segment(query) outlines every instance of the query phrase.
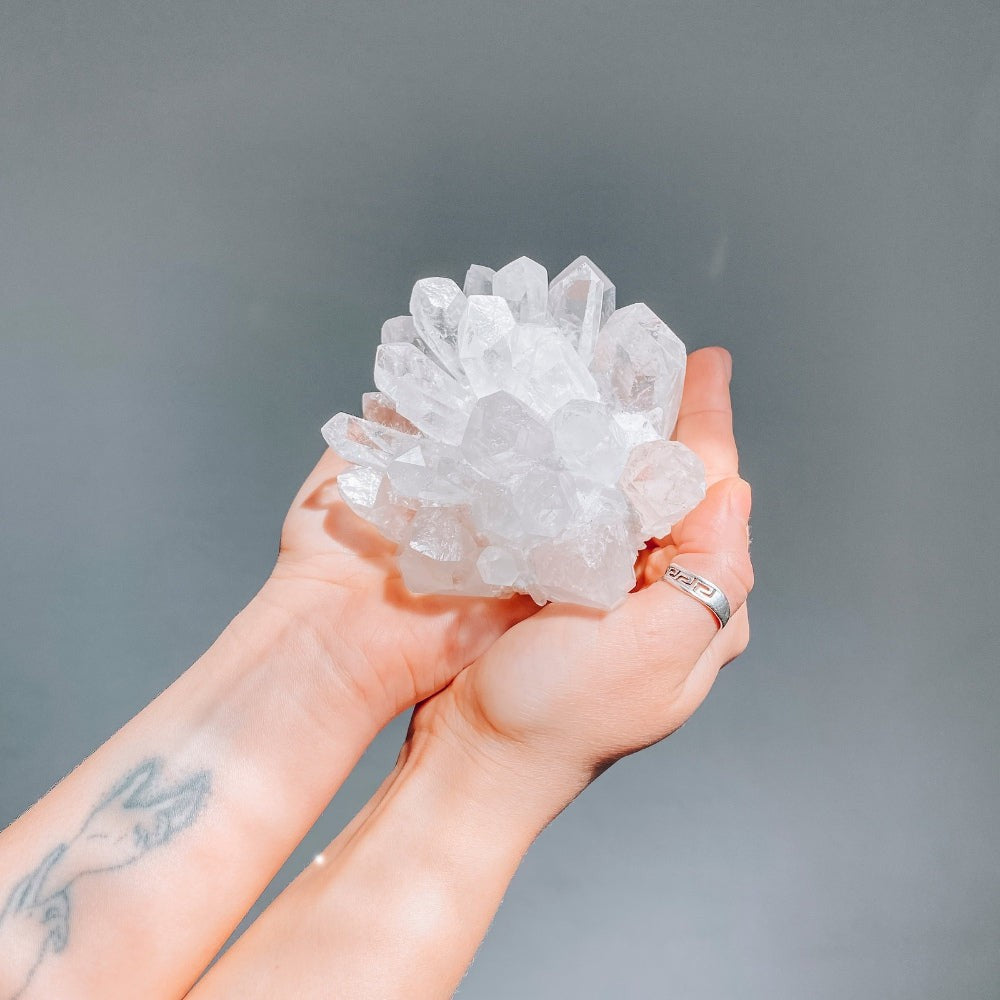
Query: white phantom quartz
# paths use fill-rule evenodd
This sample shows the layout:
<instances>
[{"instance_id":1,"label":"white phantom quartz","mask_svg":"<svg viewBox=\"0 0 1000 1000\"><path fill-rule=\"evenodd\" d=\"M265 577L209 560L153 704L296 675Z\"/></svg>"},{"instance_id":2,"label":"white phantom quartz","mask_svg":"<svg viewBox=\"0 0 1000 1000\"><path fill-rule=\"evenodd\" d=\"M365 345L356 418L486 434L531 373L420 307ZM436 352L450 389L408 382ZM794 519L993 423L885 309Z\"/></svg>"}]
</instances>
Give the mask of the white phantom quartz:
<instances>
[{"instance_id":1,"label":"white phantom quartz","mask_svg":"<svg viewBox=\"0 0 1000 1000\"><path fill-rule=\"evenodd\" d=\"M361 417L338 412L322 429L327 443L351 465L337 476L344 503L399 546L398 562L405 583L413 592L497 596L528 593L539 603L557 601L610 610L635 586L635 557L647 540L664 536L705 494L705 470L697 454L671 438L678 415L686 361L684 344L644 303L615 308L615 286L593 262L581 255L549 283L545 267L524 256L495 271L479 264L469 268L462 288L449 278L423 278L413 287L409 314L386 321L376 354L374 380L378 391L364 394Z\"/></svg>"}]
</instances>

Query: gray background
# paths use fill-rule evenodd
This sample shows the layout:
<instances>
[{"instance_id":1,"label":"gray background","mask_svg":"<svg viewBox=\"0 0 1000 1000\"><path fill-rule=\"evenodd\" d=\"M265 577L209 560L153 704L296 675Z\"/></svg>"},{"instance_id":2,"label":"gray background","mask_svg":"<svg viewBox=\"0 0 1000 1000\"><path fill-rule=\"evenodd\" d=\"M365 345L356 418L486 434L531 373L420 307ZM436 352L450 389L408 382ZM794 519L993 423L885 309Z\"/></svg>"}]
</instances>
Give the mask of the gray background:
<instances>
[{"instance_id":1,"label":"gray background","mask_svg":"<svg viewBox=\"0 0 1000 1000\"><path fill-rule=\"evenodd\" d=\"M285 506L322 448L317 426L334 411L360 405L381 320L402 310L413 279L530 253L554 271L585 251L618 281L620 303L644 298L692 347L721 342L733 349L740 444L755 494L755 640L691 724L666 743L618 765L547 831L528 857L460 994L467 997L898 998L1000 996L996 608L1000 271L1000 11L995 3L661 2L540 3L60 2L3 3L0 69L0 825L14 816L194 660L266 576ZM283 882L357 809L390 765L402 731L398 723L382 736L280 878Z\"/></svg>"}]
</instances>

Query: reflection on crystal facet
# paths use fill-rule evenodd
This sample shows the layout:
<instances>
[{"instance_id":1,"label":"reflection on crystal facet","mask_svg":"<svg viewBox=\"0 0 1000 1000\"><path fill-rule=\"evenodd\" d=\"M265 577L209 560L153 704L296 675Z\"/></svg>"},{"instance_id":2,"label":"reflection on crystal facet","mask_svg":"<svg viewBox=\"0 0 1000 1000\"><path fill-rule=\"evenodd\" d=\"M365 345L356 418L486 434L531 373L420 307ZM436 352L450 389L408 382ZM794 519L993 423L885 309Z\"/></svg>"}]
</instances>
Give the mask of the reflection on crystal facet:
<instances>
[{"instance_id":1,"label":"reflection on crystal facet","mask_svg":"<svg viewBox=\"0 0 1000 1000\"><path fill-rule=\"evenodd\" d=\"M400 546L398 560L405 583L414 592L506 596L520 590L541 603L552 600L610 609L634 586L633 560L647 539L661 536L704 497L704 470L698 456L670 438L677 417L686 359L683 343L642 303L615 310L615 286L587 257L579 257L547 285L544 267L524 256L497 271L476 264L469 268L462 290L448 278L425 278L414 285L409 314L385 322L375 364L376 391L363 396L363 418L338 413L322 429L328 444L352 465L338 475L338 487L347 506Z\"/></svg>"}]
</instances>

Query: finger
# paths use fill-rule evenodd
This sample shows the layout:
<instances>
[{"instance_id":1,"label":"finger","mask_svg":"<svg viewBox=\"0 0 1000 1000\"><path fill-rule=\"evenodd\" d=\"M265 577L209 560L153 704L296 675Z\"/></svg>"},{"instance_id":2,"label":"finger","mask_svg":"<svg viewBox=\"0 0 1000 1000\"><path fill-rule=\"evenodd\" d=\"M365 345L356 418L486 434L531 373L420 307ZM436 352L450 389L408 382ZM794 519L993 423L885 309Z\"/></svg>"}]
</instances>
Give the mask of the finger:
<instances>
[{"instance_id":1,"label":"finger","mask_svg":"<svg viewBox=\"0 0 1000 1000\"><path fill-rule=\"evenodd\" d=\"M747 534L751 501L749 485L734 476L710 487L705 499L678 527L674 548L651 553L646 566L649 575L660 581L629 596L624 607L641 639L637 654L661 662L668 651L672 662L694 664L720 632L718 621L710 610L693 597L661 579L671 561L707 579L722 589L734 615L742 607L753 584L753 573L748 551Z\"/></svg>"},{"instance_id":2,"label":"finger","mask_svg":"<svg viewBox=\"0 0 1000 1000\"><path fill-rule=\"evenodd\" d=\"M738 458L733 430L732 409L729 389L732 370L732 358L724 348L713 347L697 351L688 356L683 393L675 433L676 438L696 452L704 462L709 485L722 479L738 474Z\"/></svg>"}]
</instances>

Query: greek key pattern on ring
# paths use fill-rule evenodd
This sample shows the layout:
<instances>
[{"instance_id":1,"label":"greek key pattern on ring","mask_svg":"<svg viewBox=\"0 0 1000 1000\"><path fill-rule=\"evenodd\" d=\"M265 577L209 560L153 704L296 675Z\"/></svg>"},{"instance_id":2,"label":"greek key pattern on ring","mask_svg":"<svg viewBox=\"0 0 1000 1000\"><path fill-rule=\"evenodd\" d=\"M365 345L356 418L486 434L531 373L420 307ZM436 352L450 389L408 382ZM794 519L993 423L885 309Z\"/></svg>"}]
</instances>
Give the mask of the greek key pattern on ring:
<instances>
[{"instance_id":1,"label":"greek key pattern on ring","mask_svg":"<svg viewBox=\"0 0 1000 1000\"><path fill-rule=\"evenodd\" d=\"M693 597L710 610L717 620L720 627L724 627L731 615L730 606L727 598L720 588L703 577L672 563L668 568L662 579Z\"/></svg>"},{"instance_id":2,"label":"greek key pattern on ring","mask_svg":"<svg viewBox=\"0 0 1000 1000\"><path fill-rule=\"evenodd\" d=\"M698 596L710 600L722 594L719 588L705 579L698 576L689 571L684 570L675 564L671 564L668 568L666 575L670 580L679 584L694 596Z\"/></svg>"}]
</instances>

